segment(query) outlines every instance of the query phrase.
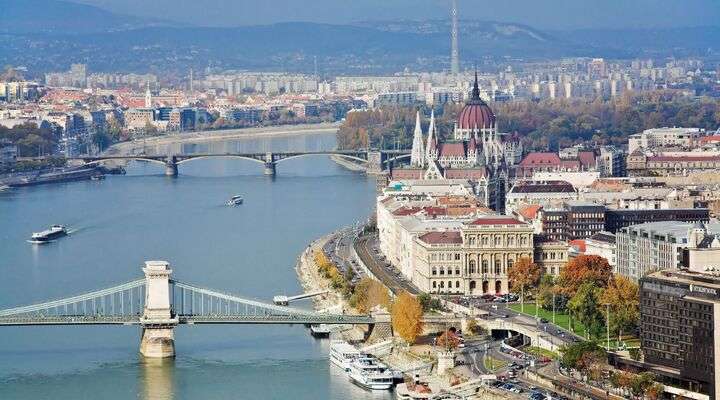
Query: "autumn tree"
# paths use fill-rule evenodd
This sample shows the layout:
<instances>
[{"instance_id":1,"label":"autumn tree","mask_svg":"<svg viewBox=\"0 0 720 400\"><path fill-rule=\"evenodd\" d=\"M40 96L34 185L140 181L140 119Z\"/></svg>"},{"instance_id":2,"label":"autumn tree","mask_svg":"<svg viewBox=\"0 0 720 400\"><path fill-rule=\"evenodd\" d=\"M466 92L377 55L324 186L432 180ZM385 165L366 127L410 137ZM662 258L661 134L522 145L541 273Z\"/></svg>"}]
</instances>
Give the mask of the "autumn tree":
<instances>
[{"instance_id":1,"label":"autumn tree","mask_svg":"<svg viewBox=\"0 0 720 400\"><path fill-rule=\"evenodd\" d=\"M455 332L451 330L447 330L437 338L436 344L442 348L447 351L452 351L458 348L460 344L460 340Z\"/></svg>"},{"instance_id":2,"label":"autumn tree","mask_svg":"<svg viewBox=\"0 0 720 400\"><path fill-rule=\"evenodd\" d=\"M413 344L417 338L422 332L423 328L423 324L422 320L423 312L422 306L417 298L404 291L395 299L392 305L391 314L393 330L404 340L409 344Z\"/></svg>"},{"instance_id":3,"label":"autumn tree","mask_svg":"<svg viewBox=\"0 0 720 400\"><path fill-rule=\"evenodd\" d=\"M369 313L371 309L378 305L390 310L390 295L388 289L379 282L378 281L368 277L364 277L355 287L352 295L349 301L351 306L355 308L362 313Z\"/></svg>"},{"instance_id":4,"label":"autumn tree","mask_svg":"<svg viewBox=\"0 0 720 400\"><path fill-rule=\"evenodd\" d=\"M524 302L525 292L530 289L536 287L540 279L541 274L541 270L539 266L526 257L522 257L513 264L508 270L508 277L510 284L510 289L515 293L519 293L521 296L521 311L524 311Z\"/></svg>"},{"instance_id":5,"label":"autumn tree","mask_svg":"<svg viewBox=\"0 0 720 400\"><path fill-rule=\"evenodd\" d=\"M610 309L611 316L610 321L610 329L618 335L618 340L620 340L623 333L634 330L637 326L639 319L639 286L627 277L616 275L611 279L610 283L600 296L600 300L603 305L608 304Z\"/></svg>"},{"instance_id":6,"label":"autumn tree","mask_svg":"<svg viewBox=\"0 0 720 400\"><path fill-rule=\"evenodd\" d=\"M571 298L576 294L581 285L588 283L599 288L604 288L608 286L612 272L612 268L604 257L593 255L580 255L567 263L562 270L558 279L558 286L561 292Z\"/></svg>"}]
</instances>

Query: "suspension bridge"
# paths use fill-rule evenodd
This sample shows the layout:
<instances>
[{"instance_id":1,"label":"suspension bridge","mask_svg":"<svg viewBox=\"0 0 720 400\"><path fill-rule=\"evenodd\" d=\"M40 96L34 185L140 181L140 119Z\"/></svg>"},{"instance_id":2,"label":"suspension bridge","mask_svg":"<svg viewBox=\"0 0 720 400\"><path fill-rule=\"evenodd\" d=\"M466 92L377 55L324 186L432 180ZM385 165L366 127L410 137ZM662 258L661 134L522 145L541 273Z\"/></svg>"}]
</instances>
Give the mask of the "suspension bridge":
<instances>
[{"instance_id":1,"label":"suspension bridge","mask_svg":"<svg viewBox=\"0 0 720 400\"><path fill-rule=\"evenodd\" d=\"M265 303L180 282L171 278L172 269L167 261L147 261L143 268L144 278L111 287L57 300L0 310L0 326L95 325L118 325L139 326L143 329L139 352L146 357L157 358L171 357L175 355L174 335L173 330L178 325L213 324L364 324L372 326L377 322L386 323L370 315L329 314Z\"/></svg>"}]
</instances>

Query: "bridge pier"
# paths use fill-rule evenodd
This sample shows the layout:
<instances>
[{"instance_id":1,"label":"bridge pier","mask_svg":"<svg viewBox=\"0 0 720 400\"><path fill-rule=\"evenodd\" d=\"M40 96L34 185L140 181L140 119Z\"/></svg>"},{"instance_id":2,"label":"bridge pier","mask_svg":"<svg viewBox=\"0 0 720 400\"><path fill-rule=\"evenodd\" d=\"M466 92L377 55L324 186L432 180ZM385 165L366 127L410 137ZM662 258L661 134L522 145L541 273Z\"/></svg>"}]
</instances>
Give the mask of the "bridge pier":
<instances>
[{"instance_id":1,"label":"bridge pier","mask_svg":"<svg viewBox=\"0 0 720 400\"><path fill-rule=\"evenodd\" d=\"M267 152L265 156L264 173L264 175L274 177L276 174L276 163L275 158L273 153L269 152Z\"/></svg>"},{"instance_id":2,"label":"bridge pier","mask_svg":"<svg viewBox=\"0 0 720 400\"><path fill-rule=\"evenodd\" d=\"M146 261L143 270L146 280L145 306L141 321L143 328L140 346L140 354L148 358L167 358L175 356L174 334L173 330L178 322L177 318L173 318L170 311L170 276L172 271L169 267L169 263L162 261Z\"/></svg>"},{"instance_id":3,"label":"bridge pier","mask_svg":"<svg viewBox=\"0 0 720 400\"><path fill-rule=\"evenodd\" d=\"M178 169L177 160L175 156L171 156L173 157L169 157L166 163L165 175L174 177L178 175Z\"/></svg>"},{"instance_id":4,"label":"bridge pier","mask_svg":"<svg viewBox=\"0 0 720 400\"><path fill-rule=\"evenodd\" d=\"M384 160L385 162L385 156L383 152L379 151L368 151L367 156L367 173L373 175L382 174L383 170L384 170L383 165Z\"/></svg>"}]
</instances>

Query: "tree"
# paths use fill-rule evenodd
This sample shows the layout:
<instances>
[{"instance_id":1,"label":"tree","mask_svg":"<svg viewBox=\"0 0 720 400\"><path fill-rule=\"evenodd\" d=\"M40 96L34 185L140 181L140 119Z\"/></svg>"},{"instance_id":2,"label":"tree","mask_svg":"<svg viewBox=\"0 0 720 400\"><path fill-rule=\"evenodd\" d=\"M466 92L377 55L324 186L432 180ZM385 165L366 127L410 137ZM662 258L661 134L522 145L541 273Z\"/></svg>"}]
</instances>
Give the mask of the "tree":
<instances>
[{"instance_id":1,"label":"tree","mask_svg":"<svg viewBox=\"0 0 720 400\"><path fill-rule=\"evenodd\" d=\"M431 294L426 293L422 293L417 296L417 298L421 305L424 312L428 312L432 310L437 310L443 308L442 304L439 299L433 298Z\"/></svg>"},{"instance_id":2,"label":"tree","mask_svg":"<svg viewBox=\"0 0 720 400\"><path fill-rule=\"evenodd\" d=\"M445 350L449 352L454 350L459 347L460 341L458 337L456 333L451 330L446 330L443 334L438 337L436 344L441 347Z\"/></svg>"},{"instance_id":3,"label":"tree","mask_svg":"<svg viewBox=\"0 0 720 400\"><path fill-rule=\"evenodd\" d=\"M390 297L388 289L379 282L369 277L364 277L356 286L350 299L350 305L362 313L369 313L371 309L378 305L390 310Z\"/></svg>"},{"instance_id":4,"label":"tree","mask_svg":"<svg viewBox=\"0 0 720 400\"><path fill-rule=\"evenodd\" d=\"M521 295L521 310L524 311L524 299L526 290L537 286L541 275L541 270L539 266L526 257L522 257L513 264L508 270L508 278L510 282L510 290Z\"/></svg>"},{"instance_id":5,"label":"tree","mask_svg":"<svg viewBox=\"0 0 720 400\"><path fill-rule=\"evenodd\" d=\"M555 278L549 274L543 274L541 278L539 283L537 295L538 305L544 309L548 310L552 310L553 306L553 299L556 298ZM556 301L557 304L557 298Z\"/></svg>"},{"instance_id":6,"label":"tree","mask_svg":"<svg viewBox=\"0 0 720 400\"><path fill-rule=\"evenodd\" d=\"M610 321L610 328L618 337L619 341L623 333L636 329L639 319L639 286L631 280L623 276L616 275L611 279L610 283L601 295L600 300L602 304L609 304L611 316Z\"/></svg>"},{"instance_id":7,"label":"tree","mask_svg":"<svg viewBox=\"0 0 720 400\"><path fill-rule=\"evenodd\" d=\"M580 255L567 263L562 270L558 279L558 286L561 292L571 298L576 294L582 284L589 283L598 288L604 288L608 286L610 278L612 274L612 268L604 257L592 255Z\"/></svg>"},{"instance_id":8,"label":"tree","mask_svg":"<svg viewBox=\"0 0 720 400\"><path fill-rule=\"evenodd\" d=\"M559 350L561 354L560 362L563 367L568 368L578 369L583 365L581 362L582 357L586 354L593 353L597 355L602 359L605 359L606 355L605 350L599 347L597 343L590 341L584 341L582 342L572 343L561 346ZM587 358L586 360L582 362L587 362Z\"/></svg>"},{"instance_id":9,"label":"tree","mask_svg":"<svg viewBox=\"0 0 720 400\"><path fill-rule=\"evenodd\" d=\"M602 290L596 286L591 282L586 282L581 286L573 297L569 301L568 306L570 313L585 326L587 336L597 337L602 333L605 321L600 306L600 298Z\"/></svg>"},{"instance_id":10,"label":"tree","mask_svg":"<svg viewBox=\"0 0 720 400\"><path fill-rule=\"evenodd\" d=\"M403 290L392 305L391 311L392 325L395 332L404 340L409 344L413 344L417 338L422 332L423 328L422 318L423 314L422 307L418 299Z\"/></svg>"}]
</instances>

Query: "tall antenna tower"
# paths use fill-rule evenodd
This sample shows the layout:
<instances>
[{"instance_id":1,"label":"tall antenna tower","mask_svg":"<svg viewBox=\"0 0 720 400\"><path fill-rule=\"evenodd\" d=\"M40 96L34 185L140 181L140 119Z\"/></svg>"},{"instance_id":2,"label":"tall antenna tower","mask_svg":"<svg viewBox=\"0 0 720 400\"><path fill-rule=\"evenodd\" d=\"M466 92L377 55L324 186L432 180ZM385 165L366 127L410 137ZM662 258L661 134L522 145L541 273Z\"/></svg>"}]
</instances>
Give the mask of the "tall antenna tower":
<instances>
[{"instance_id":1,"label":"tall antenna tower","mask_svg":"<svg viewBox=\"0 0 720 400\"><path fill-rule=\"evenodd\" d=\"M451 33L451 73L455 75L459 74L460 66L459 54L458 35L458 17L457 0L452 0L452 5L451 16L452 20Z\"/></svg>"}]
</instances>

